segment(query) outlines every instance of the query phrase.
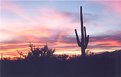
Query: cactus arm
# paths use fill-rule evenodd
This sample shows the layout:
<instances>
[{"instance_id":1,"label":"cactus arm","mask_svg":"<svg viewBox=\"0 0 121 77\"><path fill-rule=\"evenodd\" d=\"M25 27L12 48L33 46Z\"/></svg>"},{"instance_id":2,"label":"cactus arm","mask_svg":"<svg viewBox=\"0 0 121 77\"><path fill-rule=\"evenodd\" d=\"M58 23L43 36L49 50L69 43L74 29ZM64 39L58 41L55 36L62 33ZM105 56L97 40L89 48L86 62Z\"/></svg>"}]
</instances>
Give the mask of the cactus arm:
<instances>
[{"instance_id":1,"label":"cactus arm","mask_svg":"<svg viewBox=\"0 0 121 77\"><path fill-rule=\"evenodd\" d=\"M89 34L87 37L86 28L85 26L84 28L84 36L85 34L84 38L85 36L85 42L84 40L85 44L84 42L85 48L86 50L89 40Z\"/></svg>"},{"instance_id":2,"label":"cactus arm","mask_svg":"<svg viewBox=\"0 0 121 77\"><path fill-rule=\"evenodd\" d=\"M84 25L84 36L86 39L87 34L86 36L86 27Z\"/></svg>"},{"instance_id":3,"label":"cactus arm","mask_svg":"<svg viewBox=\"0 0 121 77\"><path fill-rule=\"evenodd\" d=\"M86 45L85 50L87 48L89 41L89 34L86 38L85 47Z\"/></svg>"},{"instance_id":4,"label":"cactus arm","mask_svg":"<svg viewBox=\"0 0 121 77\"><path fill-rule=\"evenodd\" d=\"M78 36L77 30L75 28L75 32L77 41L78 46L81 46L81 43Z\"/></svg>"},{"instance_id":5,"label":"cactus arm","mask_svg":"<svg viewBox=\"0 0 121 77\"><path fill-rule=\"evenodd\" d=\"M84 25L84 45L86 45L86 35L87 37L86 32L86 27Z\"/></svg>"}]
</instances>

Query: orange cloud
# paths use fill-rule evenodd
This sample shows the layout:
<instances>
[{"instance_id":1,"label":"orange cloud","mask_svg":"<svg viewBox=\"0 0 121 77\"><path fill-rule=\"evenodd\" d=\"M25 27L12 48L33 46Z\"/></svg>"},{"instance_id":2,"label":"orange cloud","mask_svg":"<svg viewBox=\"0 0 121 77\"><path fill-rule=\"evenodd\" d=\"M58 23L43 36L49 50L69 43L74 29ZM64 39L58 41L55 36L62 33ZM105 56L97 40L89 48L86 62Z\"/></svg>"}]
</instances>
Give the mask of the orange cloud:
<instances>
[{"instance_id":1,"label":"orange cloud","mask_svg":"<svg viewBox=\"0 0 121 77\"><path fill-rule=\"evenodd\" d=\"M117 42L119 41L111 40L106 40L108 41L103 41L91 42L90 44L96 45L109 46L120 46L121 44L121 43Z\"/></svg>"},{"instance_id":2,"label":"orange cloud","mask_svg":"<svg viewBox=\"0 0 121 77\"><path fill-rule=\"evenodd\" d=\"M119 34L114 34L114 35L100 36L96 37L92 37L90 38L89 49L93 49L96 53L97 51L94 50L103 51L111 51L121 49L120 45L121 47L121 38Z\"/></svg>"}]
</instances>

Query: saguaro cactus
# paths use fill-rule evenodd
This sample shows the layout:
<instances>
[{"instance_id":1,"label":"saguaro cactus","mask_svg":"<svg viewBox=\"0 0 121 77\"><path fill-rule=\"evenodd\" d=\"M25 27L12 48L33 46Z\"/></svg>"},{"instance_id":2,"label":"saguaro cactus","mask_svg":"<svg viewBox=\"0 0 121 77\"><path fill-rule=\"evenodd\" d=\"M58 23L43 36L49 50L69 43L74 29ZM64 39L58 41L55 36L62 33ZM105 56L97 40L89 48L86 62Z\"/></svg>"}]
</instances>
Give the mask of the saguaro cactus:
<instances>
[{"instance_id":1,"label":"saguaro cactus","mask_svg":"<svg viewBox=\"0 0 121 77\"><path fill-rule=\"evenodd\" d=\"M76 28L75 31L76 37L78 46L81 47L82 56L85 56L85 51L87 47L89 40L89 34L88 36L86 32L86 28L87 27L83 26L83 20L82 9L82 5L80 8L80 15L81 29L81 40L79 40L79 38Z\"/></svg>"}]
</instances>

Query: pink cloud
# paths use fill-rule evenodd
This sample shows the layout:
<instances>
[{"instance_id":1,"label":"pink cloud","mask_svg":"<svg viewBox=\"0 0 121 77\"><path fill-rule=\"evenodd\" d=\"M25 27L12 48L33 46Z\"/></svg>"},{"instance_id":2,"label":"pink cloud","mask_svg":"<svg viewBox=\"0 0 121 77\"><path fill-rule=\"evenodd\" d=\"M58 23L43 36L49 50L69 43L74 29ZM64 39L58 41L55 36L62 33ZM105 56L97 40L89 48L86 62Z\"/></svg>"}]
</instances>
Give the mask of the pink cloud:
<instances>
[{"instance_id":1,"label":"pink cloud","mask_svg":"<svg viewBox=\"0 0 121 77\"><path fill-rule=\"evenodd\" d=\"M104 8L109 11L111 12L109 13L114 13L120 16L121 16L121 8L120 10L121 6L121 1L95 1L98 2L100 4L101 4L106 7Z\"/></svg>"},{"instance_id":2,"label":"pink cloud","mask_svg":"<svg viewBox=\"0 0 121 77\"><path fill-rule=\"evenodd\" d=\"M73 18L70 16L69 16L64 12L59 11L51 8L42 8L37 11L38 15L36 16L35 17L36 22L40 25L38 26L44 26L50 29L65 30L66 29L71 30L69 29L73 30L71 29L75 28L73 27L79 23L73 22L72 23Z\"/></svg>"},{"instance_id":3,"label":"pink cloud","mask_svg":"<svg viewBox=\"0 0 121 77\"><path fill-rule=\"evenodd\" d=\"M75 27L76 27L78 23L76 22L72 22L72 17L67 15L66 13L58 11L58 10L48 8L44 8L37 10L36 9L37 14L33 16L28 16L25 14L29 12L25 12L23 8L19 7L16 5L12 3L5 2L2 8L4 10L6 10L15 14L19 16L26 17L30 20L26 21L25 20L11 19L13 18L9 19L3 18L3 23L1 24L5 26L2 26L0 32L5 35L6 38L6 41L8 37L6 37L7 36L9 36L9 38L15 38L19 36L26 37L31 36L44 37L48 37L48 38L59 33L59 38L57 39L60 39L63 34L66 35L73 33L75 32L72 32L74 28ZM6 30L8 32L6 32L2 30ZM33 19L30 19L31 18ZM31 40L32 42L32 39Z\"/></svg>"},{"instance_id":4,"label":"pink cloud","mask_svg":"<svg viewBox=\"0 0 121 77\"><path fill-rule=\"evenodd\" d=\"M27 19L29 18L25 15L26 13L26 11L22 8L19 6L14 4L14 3L7 1L2 1L1 4L1 9L0 7L1 11L5 11L10 12L14 14L24 18Z\"/></svg>"},{"instance_id":5,"label":"pink cloud","mask_svg":"<svg viewBox=\"0 0 121 77\"><path fill-rule=\"evenodd\" d=\"M121 15L121 1L118 1L110 3L109 8L110 6L110 10L111 10L119 15Z\"/></svg>"}]
</instances>

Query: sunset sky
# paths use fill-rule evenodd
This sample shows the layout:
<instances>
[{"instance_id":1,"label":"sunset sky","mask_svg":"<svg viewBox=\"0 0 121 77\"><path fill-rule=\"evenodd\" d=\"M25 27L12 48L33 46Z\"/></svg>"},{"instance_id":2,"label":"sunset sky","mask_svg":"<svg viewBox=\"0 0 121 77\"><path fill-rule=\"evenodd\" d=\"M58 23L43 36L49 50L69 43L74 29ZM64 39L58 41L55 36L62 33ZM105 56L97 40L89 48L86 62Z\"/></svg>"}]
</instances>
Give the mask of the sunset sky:
<instances>
[{"instance_id":1,"label":"sunset sky","mask_svg":"<svg viewBox=\"0 0 121 77\"><path fill-rule=\"evenodd\" d=\"M90 36L90 41L88 47L88 48L91 52L95 52L110 51L121 49L121 1L70 1L66 0L68 1L63 0L63 1L50 0L46 1L38 0L29 0L31 1L25 0L0 0L0 53L1 53L6 56L15 56L18 54L16 50L26 53L29 51L29 42L31 42L37 47L41 47L47 43L50 48L55 48L56 50L55 54L80 54L80 47L77 46L75 32L74 34L74 29L76 29L80 32L79 11L79 7L82 6L83 8L84 25L86 26L87 30L87 32ZM79 35L81 34L78 31Z\"/></svg>"}]
</instances>

